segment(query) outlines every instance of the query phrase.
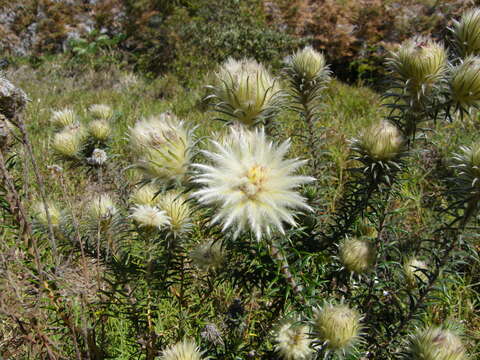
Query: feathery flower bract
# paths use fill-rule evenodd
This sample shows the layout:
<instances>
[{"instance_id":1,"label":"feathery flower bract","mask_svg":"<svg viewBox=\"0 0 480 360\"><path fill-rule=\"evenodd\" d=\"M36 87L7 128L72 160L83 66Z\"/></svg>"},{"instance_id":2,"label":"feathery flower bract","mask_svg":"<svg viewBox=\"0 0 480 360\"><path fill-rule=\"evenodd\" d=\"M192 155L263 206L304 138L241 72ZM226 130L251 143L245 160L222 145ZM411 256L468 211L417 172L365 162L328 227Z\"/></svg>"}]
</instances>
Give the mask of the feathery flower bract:
<instances>
[{"instance_id":1,"label":"feathery flower bract","mask_svg":"<svg viewBox=\"0 0 480 360\"><path fill-rule=\"evenodd\" d=\"M360 340L362 330L361 321L362 318L358 312L344 304L335 305L327 303L322 307L314 310L315 315L314 320L314 331L318 338L325 343L328 350L342 354L347 354Z\"/></svg>"},{"instance_id":2,"label":"feathery flower bract","mask_svg":"<svg viewBox=\"0 0 480 360\"><path fill-rule=\"evenodd\" d=\"M328 77L329 74L324 55L318 52L310 46L308 46L303 49L296 52L293 56L289 57L287 64L295 73L297 77L302 78L304 82L321 81Z\"/></svg>"},{"instance_id":3,"label":"feathery flower bract","mask_svg":"<svg viewBox=\"0 0 480 360\"><path fill-rule=\"evenodd\" d=\"M461 340L458 336L451 331L437 327L432 327L420 330L410 338L409 354L411 360L466 360L467 358L466 352Z\"/></svg>"},{"instance_id":4,"label":"feathery flower bract","mask_svg":"<svg viewBox=\"0 0 480 360\"><path fill-rule=\"evenodd\" d=\"M232 129L232 140L222 144L214 142L217 152L204 151L205 155L211 160L213 164L195 164L196 168L200 170L200 175L194 181L205 186L194 194L201 203L218 205L218 210L211 223L221 222L224 230L231 227L235 227L234 238L243 230L250 229L259 241L265 235L269 236L274 229L284 233L282 222L286 222L293 226L297 225L292 214L294 209L312 210L294 189L299 186L315 180L311 177L291 175L306 162L296 159L283 159L290 146L290 142L286 141L278 146L267 140L263 129L254 131Z\"/></svg>"},{"instance_id":5,"label":"feathery flower bract","mask_svg":"<svg viewBox=\"0 0 480 360\"><path fill-rule=\"evenodd\" d=\"M276 332L275 341L276 342L275 349L282 359L287 360L306 360L311 358L314 351L309 345L313 342L309 337L309 329L307 326L290 321L286 321L282 324L281 324Z\"/></svg>"},{"instance_id":6,"label":"feathery flower bract","mask_svg":"<svg viewBox=\"0 0 480 360\"><path fill-rule=\"evenodd\" d=\"M95 118L99 119L108 120L112 118L113 116L113 111L111 107L107 105L103 104L94 104L89 107L89 111L92 115Z\"/></svg>"},{"instance_id":7,"label":"feathery flower bract","mask_svg":"<svg viewBox=\"0 0 480 360\"><path fill-rule=\"evenodd\" d=\"M168 113L164 113L157 116L142 120L136 123L130 130L130 142L133 149L139 160L137 166L144 174L148 179L156 179L164 181L181 181L185 176L192 154L191 149L193 142L192 132L186 128L184 122L177 119L174 115Z\"/></svg>"},{"instance_id":8,"label":"feathery flower bract","mask_svg":"<svg viewBox=\"0 0 480 360\"><path fill-rule=\"evenodd\" d=\"M76 123L76 116L73 110L68 108L66 108L61 110L53 111L50 120L50 122L54 125L58 127L64 127L72 125Z\"/></svg>"},{"instance_id":9,"label":"feathery flower bract","mask_svg":"<svg viewBox=\"0 0 480 360\"><path fill-rule=\"evenodd\" d=\"M279 86L276 81L262 64L250 59L243 59L239 61L229 58L222 66L216 74L218 84L211 87L213 93L209 98L213 99L216 107L219 112L227 116L227 120L236 120L246 125L254 125L260 122L264 119L270 117L278 111L278 105L282 98Z\"/></svg>"},{"instance_id":10,"label":"feathery flower bract","mask_svg":"<svg viewBox=\"0 0 480 360\"><path fill-rule=\"evenodd\" d=\"M157 228L159 229L169 224L170 220L165 211L163 211L156 207L148 205L138 205L132 209L132 213L131 217L141 226L152 228Z\"/></svg>"},{"instance_id":11,"label":"feathery flower bract","mask_svg":"<svg viewBox=\"0 0 480 360\"><path fill-rule=\"evenodd\" d=\"M203 353L194 341L183 341L173 345L167 347L162 353L160 360L202 360L202 355Z\"/></svg>"},{"instance_id":12,"label":"feathery flower bract","mask_svg":"<svg viewBox=\"0 0 480 360\"><path fill-rule=\"evenodd\" d=\"M454 20L453 33L455 40L456 46L461 56L464 57L471 55L480 55L480 8L475 8L464 13L459 21Z\"/></svg>"}]
</instances>

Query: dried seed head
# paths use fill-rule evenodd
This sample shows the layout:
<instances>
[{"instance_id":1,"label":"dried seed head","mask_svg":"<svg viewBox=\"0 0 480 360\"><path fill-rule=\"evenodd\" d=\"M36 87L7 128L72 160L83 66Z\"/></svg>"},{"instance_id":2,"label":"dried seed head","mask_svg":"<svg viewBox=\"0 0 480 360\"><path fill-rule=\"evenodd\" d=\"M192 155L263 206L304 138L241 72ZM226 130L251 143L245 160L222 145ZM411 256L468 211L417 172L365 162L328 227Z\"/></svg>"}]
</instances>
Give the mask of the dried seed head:
<instances>
[{"instance_id":1,"label":"dried seed head","mask_svg":"<svg viewBox=\"0 0 480 360\"><path fill-rule=\"evenodd\" d=\"M222 66L216 74L218 84L212 88L213 90L212 98L215 100L215 104L221 112L229 114L231 119L235 119L246 125L254 125L264 117L267 117L276 111L278 103L281 97L280 89L276 81L265 68L262 64L250 59L244 59L239 61L229 58Z\"/></svg>"},{"instance_id":2,"label":"dried seed head","mask_svg":"<svg viewBox=\"0 0 480 360\"><path fill-rule=\"evenodd\" d=\"M168 347L163 351L161 357L160 355L160 360L202 360L202 355L203 353L194 341L183 341Z\"/></svg>"},{"instance_id":3,"label":"dried seed head","mask_svg":"<svg viewBox=\"0 0 480 360\"><path fill-rule=\"evenodd\" d=\"M428 270L428 267L425 262L419 260L415 258L410 258L405 262L403 267L404 271L405 278L409 287L415 287L420 283L418 282L424 283L428 283L428 275L424 272Z\"/></svg>"},{"instance_id":4,"label":"dried seed head","mask_svg":"<svg viewBox=\"0 0 480 360\"><path fill-rule=\"evenodd\" d=\"M446 68L446 52L443 46L427 38L418 37L406 41L401 45L397 51L392 53L388 62L394 75L404 81L413 94L423 93L429 89L444 75Z\"/></svg>"},{"instance_id":5,"label":"dried seed head","mask_svg":"<svg viewBox=\"0 0 480 360\"><path fill-rule=\"evenodd\" d=\"M347 270L359 274L363 273L371 269L374 265L376 258L376 251L370 241L347 237L340 246L339 250L340 260Z\"/></svg>"},{"instance_id":6,"label":"dried seed head","mask_svg":"<svg viewBox=\"0 0 480 360\"><path fill-rule=\"evenodd\" d=\"M466 57L470 55L480 55L480 8L475 8L464 13L459 21L454 21L454 25L452 29L457 49L458 49L462 57Z\"/></svg>"},{"instance_id":7,"label":"dried seed head","mask_svg":"<svg viewBox=\"0 0 480 360\"><path fill-rule=\"evenodd\" d=\"M67 127L59 132L55 134L52 145L52 148L60 155L67 158L74 158L78 157L79 153L81 152L84 138L84 134L83 130L79 127Z\"/></svg>"},{"instance_id":8,"label":"dried seed head","mask_svg":"<svg viewBox=\"0 0 480 360\"><path fill-rule=\"evenodd\" d=\"M295 72L299 78L303 78L306 82L321 80L327 76L328 74L325 57L320 53L315 50L310 46L308 46L303 49L298 51L290 58L289 63L291 67Z\"/></svg>"},{"instance_id":9,"label":"dried seed head","mask_svg":"<svg viewBox=\"0 0 480 360\"><path fill-rule=\"evenodd\" d=\"M275 341L276 342L275 349L282 359L287 360L306 360L312 358L314 351L309 345L313 342L309 337L309 328L306 326L293 321L286 321L282 324L281 324L276 332Z\"/></svg>"},{"instance_id":10,"label":"dried seed head","mask_svg":"<svg viewBox=\"0 0 480 360\"><path fill-rule=\"evenodd\" d=\"M89 111L92 115L94 118L99 119L108 120L112 118L113 116L113 111L111 107L107 105L103 104L95 104L90 106Z\"/></svg>"},{"instance_id":11,"label":"dried seed head","mask_svg":"<svg viewBox=\"0 0 480 360\"><path fill-rule=\"evenodd\" d=\"M106 120L102 119L92 120L88 125L88 130L91 135L96 139L102 141L106 141L109 137L111 133L111 129L110 125Z\"/></svg>"},{"instance_id":12,"label":"dried seed head","mask_svg":"<svg viewBox=\"0 0 480 360\"><path fill-rule=\"evenodd\" d=\"M382 120L381 122L375 123L369 127L361 134L359 138L353 140L352 147L362 155L368 157L372 162L383 161L389 161L394 160L397 156L401 154L404 148L404 140L398 128L388 121Z\"/></svg>"},{"instance_id":13,"label":"dried seed head","mask_svg":"<svg viewBox=\"0 0 480 360\"><path fill-rule=\"evenodd\" d=\"M36 202L32 207L35 218L40 224L44 226L48 226L48 221L47 216L43 202ZM47 205L51 223L54 228L60 226L61 221L62 217L61 212L53 202L47 202Z\"/></svg>"},{"instance_id":14,"label":"dried seed head","mask_svg":"<svg viewBox=\"0 0 480 360\"><path fill-rule=\"evenodd\" d=\"M196 246L190 253L189 255L194 265L203 270L214 270L220 268L223 264L226 259L226 255L224 250L220 241L209 240Z\"/></svg>"},{"instance_id":15,"label":"dried seed head","mask_svg":"<svg viewBox=\"0 0 480 360\"><path fill-rule=\"evenodd\" d=\"M326 346L330 351L346 354L353 348L360 339L362 329L361 322L361 317L357 311L343 304L335 305L326 303L322 308L315 309L314 326L314 330L319 339L324 342Z\"/></svg>"},{"instance_id":16,"label":"dried seed head","mask_svg":"<svg viewBox=\"0 0 480 360\"><path fill-rule=\"evenodd\" d=\"M93 165L101 166L102 165L107 161L108 157L105 151L101 149L94 149L94 151L92 153L91 157L87 158L87 162Z\"/></svg>"},{"instance_id":17,"label":"dried seed head","mask_svg":"<svg viewBox=\"0 0 480 360\"><path fill-rule=\"evenodd\" d=\"M61 127L65 127L76 124L76 116L73 110L69 108L66 108L61 110L53 111L51 116L50 121L54 126Z\"/></svg>"},{"instance_id":18,"label":"dried seed head","mask_svg":"<svg viewBox=\"0 0 480 360\"><path fill-rule=\"evenodd\" d=\"M465 59L460 64L453 68L450 82L451 96L457 108L467 111L472 107L478 108L480 105L480 57L470 56Z\"/></svg>"},{"instance_id":19,"label":"dried seed head","mask_svg":"<svg viewBox=\"0 0 480 360\"><path fill-rule=\"evenodd\" d=\"M447 330L436 327L432 327L421 330L418 330L410 339L409 354L412 360L467 360L467 355L465 349L460 338L450 330Z\"/></svg>"},{"instance_id":20,"label":"dried seed head","mask_svg":"<svg viewBox=\"0 0 480 360\"><path fill-rule=\"evenodd\" d=\"M170 219L169 227L173 234L178 235L186 233L190 231L193 225L191 221L192 212L189 203L184 195L176 191L171 191L158 196L158 207L164 211Z\"/></svg>"}]
</instances>

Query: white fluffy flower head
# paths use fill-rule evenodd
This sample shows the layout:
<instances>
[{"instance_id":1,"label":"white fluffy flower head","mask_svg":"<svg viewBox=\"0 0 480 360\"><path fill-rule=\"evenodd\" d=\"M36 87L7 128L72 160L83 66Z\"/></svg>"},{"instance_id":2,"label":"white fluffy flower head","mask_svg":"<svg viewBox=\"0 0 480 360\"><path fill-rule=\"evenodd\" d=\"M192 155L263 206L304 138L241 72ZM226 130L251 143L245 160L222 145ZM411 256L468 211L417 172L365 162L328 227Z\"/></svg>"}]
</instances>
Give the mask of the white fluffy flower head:
<instances>
[{"instance_id":1,"label":"white fluffy flower head","mask_svg":"<svg viewBox=\"0 0 480 360\"><path fill-rule=\"evenodd\" d=\"M169 218L166 213L166 212L161 210L156 207L148 205L140 205L133 208L131 217L141 225L150 228L161 228L169 224Z\"/></svg>"},{"instance_id":2,"label":"white fluffy flower head","mask_svg":"<svg viewBox=\"0 0 480 360\"><path fill-rule=\"evenodd\" d=\"M192 341L183 341L168 347L162 352L160 359L163 360L202 360L202 353L196 343Z\"/></svg>"},{"instance_id":3,"label":"white fluffy flower head","mask_svg":"<svg viewBox=\"0 0 480 360\"><path fill-rule=\"evenodd\" d=\"M314 351L309 345L313 342L309 337L309 329L306 325L297 324L288 320L282 324L278 329L275 339L276 343L275 348L276 352L285 360L306 360L311 358Z\"/></svg>"},{"instance_id":4,"label":"white fluffy flower head","mask_svg":"<svg viewBox=\"0 0 480 360\"><path fill-rule=\"evenodd\" d=\"M235 230L235 237L243 230L249 229L253 231L259 241L265 235L270 236L273 229L284 233L282 222L286 222L293 226L297 225L292 214L294 209L312 210L294 189L300 185L313 181L311 177L291 175L306 162L295 159L283 159L290 146L289 140L277 146L267 140L263 130L252 131L232 129L231 134L231 141L227 141L222 144L215 142L216 151L203 151L212 162L211 164L195 164L201 173L194 181L205 186L194 194L201 203L218 205L217 215L212 219L213 223L221 222L224 230L233 226Z\"/></svg>"}]
</instances>

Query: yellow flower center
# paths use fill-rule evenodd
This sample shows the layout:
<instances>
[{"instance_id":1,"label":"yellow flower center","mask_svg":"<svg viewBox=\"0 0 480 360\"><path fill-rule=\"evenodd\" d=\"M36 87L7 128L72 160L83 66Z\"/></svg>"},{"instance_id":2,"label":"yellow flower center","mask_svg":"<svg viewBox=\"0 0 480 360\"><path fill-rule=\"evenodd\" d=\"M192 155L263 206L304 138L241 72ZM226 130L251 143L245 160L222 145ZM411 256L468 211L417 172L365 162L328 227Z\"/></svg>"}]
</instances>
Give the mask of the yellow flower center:
<instances>
[{"instance_id":1,"label":"yellow flower center","mask_svg":"<svg viewBox=\"0 0 480 360\"><path fill-rule=\"evenodd\" d=\"M266 180L266 173L267 171L265 167L260 165L255 165L249 169L241 180L241 184L240 184L239 188L248 198L253 199L257 193L261 191L264 184Z\"/></svg>"}]
</instances>

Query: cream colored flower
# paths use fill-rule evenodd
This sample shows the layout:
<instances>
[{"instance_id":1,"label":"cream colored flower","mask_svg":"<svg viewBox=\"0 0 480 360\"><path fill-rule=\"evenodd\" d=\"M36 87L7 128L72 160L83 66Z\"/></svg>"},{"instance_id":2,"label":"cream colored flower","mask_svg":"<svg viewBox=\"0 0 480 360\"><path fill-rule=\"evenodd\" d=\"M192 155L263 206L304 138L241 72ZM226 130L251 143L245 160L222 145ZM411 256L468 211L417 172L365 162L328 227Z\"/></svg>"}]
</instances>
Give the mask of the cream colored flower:
<instances>
[{"instance_id":1,"label":"cream colored flower","mask_svg":"<svg viewBox=\"0 0 480 360\"><path fill-rule=\"evenodd\" d=\"M89 107L89 111L92 115L95 118L99 119L108 120L112 118L113 116L113 111L111 107L107 105L103 104L94 104Z\"/></svg>"},{"instance_id":2,"label":"cream colored flower","mask_svg":"<svg viewBox=\"0 0 480 360\"><path fill-rule=\"evenodd\" d=\"M415 360L467 360L467 354L460 338L450 330L446 330L436 327L432 327L421 330L418 330L417 333L411 336L409 349L410 359Z\"/></svg>"},{"instance_id":3,"label":"cream colored flower","mask_svg":"<svg viewBox=\"0 0 480 360\"><path fill-rule=\"evenodd\" d=\"M76 116L73 110L68 108L66 108L61 110L53 111L51 116L50 121L53 125L60 127L64 127L75 124L76 122Z\"/></svg>"},{"instance_id":4,"label":"cream colored flower","mask_svg":"<svg viewBox=\"0 0 480 360\"><path fill-rule=\"evenodd\" d=\"M163 360L202 360L202 355L203 353L194 341L183 341L168 347L162 352L160 359Z\"/></svg>"},{"instance_id":5,"label":"cream colored flower","mask_svg":"<svg viewBox=\"0 0 480 360\"><path fill-rule=\"evenodd\" d=\"M90 200L89 205L87 210L88 214L91 218L95 220L99 220L106 219L111 217L117 213L117 209L114 204L113 200L111 198L108 194L102 194L97 196Z\"/></svg>"},{"instance_id":6,"label":"cream colored flower","mask_svg":"<svg viewBox=\"0 0 480 360\"><path fill-rule=\"evenodd\" d=\"M161 210L156 207L148 205L138 205L132 209L132 213L131 217L141 226L144 226L150 228L156 228L160 229L169 224L169 218L166 213L166 212Z\"/></svg>"},{"instance_id":7,"label":"cream colored flower","mask_svg":"<svg viewBox=\"0 0 480 360\"><path fill-rule=\"evenodd\" d=\"M310 345L312 341L309 337L309 328L304 325L289 321L287 321L280 326L277 332L275 339L276 344L275 347L276 352L285 360L306 360L311 358L314 352Z\"/></svg>"},{"instance_id":8,"label":"cream colored flower","mask_svg":"<svg viewBox=\"0 0 480 360\"><path fill-rule=\"evenodd\" d=\"M192 133L186 127L183 121L180 121L173 115L166 113L157 116L142 120L136 123L130 130L130 142L133 149L139 160L137 165L147 178L168 181L174 180L181 181L184 177L188 168L192 154L191 149L193 142Z\"/></svg>"},{"instance_id":9,"label":"cream colored flower","mask_svg":"<svg viewBox=\"0 0 480 360\"><path fill-rule=\"evenodd\" d=\"M286 222L293 226L297 225L293 216L293 210L298 209L312 210L294 189L303 184L315 180L310 177L291 175L306 162L295 159L288 160L283 159L290 146L290 142L286 141L278 146L267 140L263 130L257 130L253 132L245 130L232 130L232 140L222 144L215 142L216 152L204 151L205 155L211 160L212 164L195 164L200 173L194 181L205 186L200 190L194 193L201 203L217 205L218 210L211 223L222 222L224 231L231 227L235 228L234 237L242 231L249 229L254 233L258 240L265 236L270 236L273 230L284 232L282 222Z\"/></svg>"},{"instance_id":10,"label":"cream colored flower","mask_svg":"<svg viewBox=\"0 0 480 360\"><path fill-rule=\"evenodd\" d=\"M154 206L158 205L159 198L157 195L159 191L158 187L153 184L149 183L141 186L132 193L130 197L131 202L136 205L147 205Z\"/></svg>"},{"instance_id":11,"label":"cream colored flower","mask_svg":"<svg viewBox=\"0 0 480 360\"><path fill-rule=\"evenodd\" d=\"M275 80L265 68L262 64L250 59L243 59L239 61L229 58L222 66L216 74L218 85L211 87L213 93L211 98L215 100L215 104L220 112L228 115L229 119L235 119L246 125L253 125L265 118L270 116L278 110L278 104L281 98L280 88Z\"/></svg>"},{"instance_id":12,"label":"cream colored flower","mask_svg":"<svg viewBox=\"0 0 480 360\"><path fill-rule=\"evenodd\" d=\"M362 330L360 313L344 304L335 305L326 303L322 308L315 309L314 326L314 331L318 338L325 343L328 350L342 354L346 354L359 342Z\"/></svg>"}]
</instances>

